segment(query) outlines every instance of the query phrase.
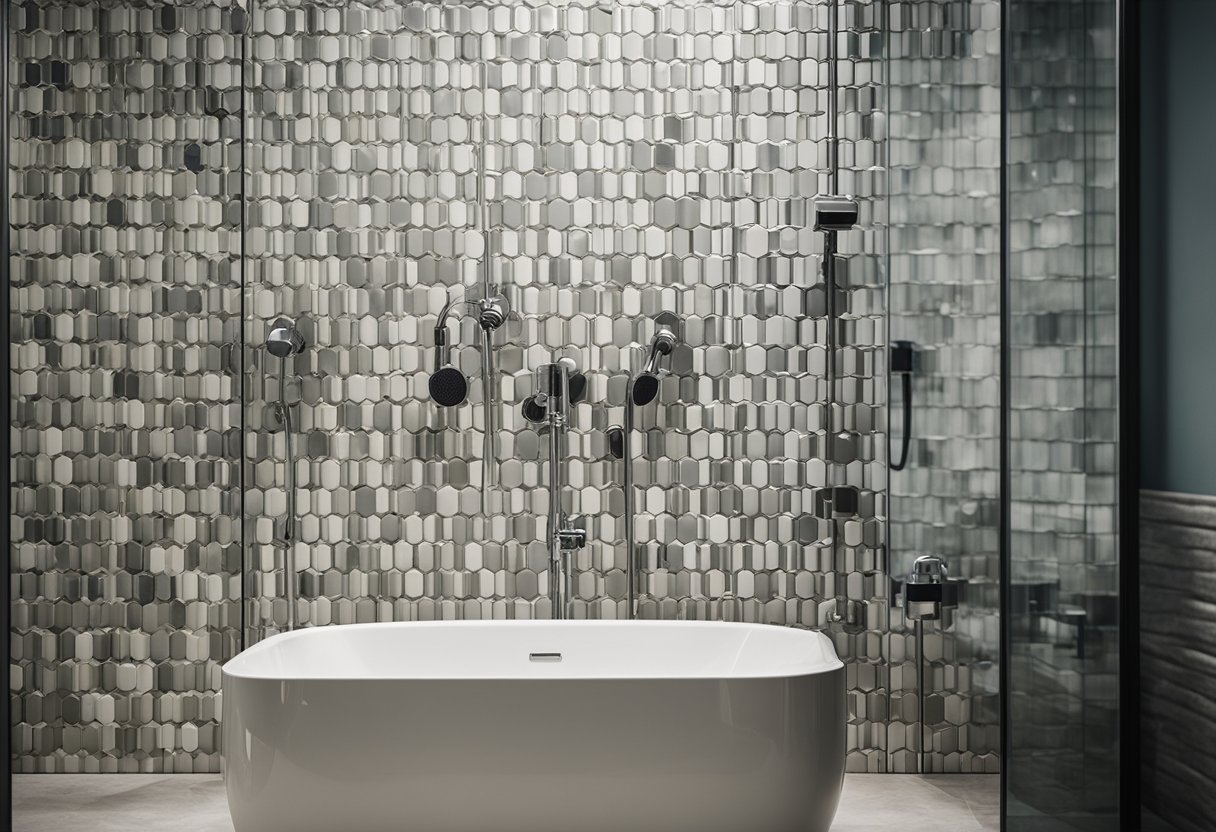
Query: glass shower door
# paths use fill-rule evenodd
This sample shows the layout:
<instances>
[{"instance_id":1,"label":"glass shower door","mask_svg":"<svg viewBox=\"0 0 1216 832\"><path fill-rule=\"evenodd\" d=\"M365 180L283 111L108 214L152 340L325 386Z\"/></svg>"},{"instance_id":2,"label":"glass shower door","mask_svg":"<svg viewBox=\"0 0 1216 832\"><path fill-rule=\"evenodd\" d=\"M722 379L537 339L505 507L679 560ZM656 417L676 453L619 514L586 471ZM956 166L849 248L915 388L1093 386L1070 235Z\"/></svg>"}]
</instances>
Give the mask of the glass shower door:
<instances>
[{"instance_id":1,"label":"glass shower door","mask_svg":"<svg viewBox=\"0 0 1216 832\"><path fill-rule=\"evenodd\" d=\"M1008 617L1007 810L1009 830L1110 830L1119 819L1119 656L1118 413L1117 134L1117 3L1113 0L1052 1L1012 0L1006 11L1007 235L1006 268L1008 503L1006 612Z\"/></svg>"}]
</instances>

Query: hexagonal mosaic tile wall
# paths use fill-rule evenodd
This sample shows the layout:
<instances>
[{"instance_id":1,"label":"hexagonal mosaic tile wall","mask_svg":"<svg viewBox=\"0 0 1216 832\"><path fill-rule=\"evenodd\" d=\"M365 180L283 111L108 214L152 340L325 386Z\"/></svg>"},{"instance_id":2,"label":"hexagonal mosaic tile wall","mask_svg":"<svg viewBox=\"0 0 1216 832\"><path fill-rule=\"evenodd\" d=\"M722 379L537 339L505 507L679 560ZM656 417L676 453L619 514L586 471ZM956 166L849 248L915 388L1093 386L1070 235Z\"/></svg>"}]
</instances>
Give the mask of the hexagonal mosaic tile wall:
<instances>
[{"instance_id":1,"label":"hexagonal mosaic tile wall","mask_svg":"<svg viewBox=\"0 0 1216 832\"><path fill-rule=\"evenodd\" d=\"M823 235L812 230L811 200L832 188L828 140L827 3L311 3L271 0L253 10L248 219L248 455L251 639L285 626L288 613L273 519L285 510L285 438L269 405L284 391L299 431L300 541L294 549L299 621L308 624L410 619L548 617L546 443L520 413L537 365L570 356L588 377L587 396L573 414L566 510L586 517L590 544L576 555L572 610L574 617L624 618L626 585L621 463L609 459L606 429L623 421L625 387L661 312L682 316L684 340L656 405L641 411L633 474L639 493L636 535L645 574L643 617L734 618L806 626L826 625L838 608L853 611L833 631L850 667L852 768L882 770L885 685L879 634L885 629L881 425L882 320L881 153L877 11L869 3L841 7L841 23L857 33L840 55L839 188L863 199L863 229L842 236L834 459L828 459ZM509 297L517 316L495 336L497 365L489 408L481 385L475 322L463 321L453 361L473 380L469 403L441 409L427 397L436 316L449 299L483 297L488 285ZM285 369L258 347L283 315L295 319L310 341L306 353ZM814 494L828 484L853 486L861 492L860 516L830 521L815 516ZM487 409L495 427L489 490L482 490Z\"/></svg>"},{"instance_id":2,"label":"hexagonal mosaic tile wall","mask_svg":"<svg viewBox=\"0 0 1216 832\"><path fill-rule=\"evenodd\" d=\"M241 285L241 69L233 8L229 3L124 3L108 2L13 2L8 38L10 61L11 315L13 577L11 690L16 771L212 771L218 768L219 666L239 648L241 607L240 391Z\"/></svg>"},{"instance_id":3,"label":"hexagonal mosaic tile wall","mask_svg":"<svg viewBox=\"0 0 1216 832\"><path fill-rule=\"evenodd\" d=\"M519 412L536 365L567 354L588 374L588 397L574 412L567 509L587 516L590 545L578 554L573 610L581 618L624 615L622 463L608 460L606 428L623 420L625 385L661 312L682 315L684 342L656 405L641 412L633 471L640 495L636 535L646 578L641 614L653 617L729 617L830 629L850 669L850 769L880 771L909 743L905 708L889 721L890 613L885 565L884 296L886 152L881 5L838 3L835 77L828 63L828 2L471 4L266 2L173 4L96 1L15 4L12 58L15 451L17 697L19 766L26 770L215 770L218 663L247 642L284 626L288 611L274 524L285 509L285 435L270 409L282 390L293 411L301 519L293 579L300 623L547 615L545 443ZM455 362L472 380L469 403L439 409L426 396L436 315L449 298L479 297L487 285L502 288L518 314L496 337L492 487L482 493L486 409L473 322L462 321ZM862 229L840 236L836 386L829 391L822 235L811 232L810 199L832 189L861 198ZM286 369L261 348L278 315L296 318L310 346ZM859 489L859 515L834 521L816 515L814 493L826 484ZM838 164L831 164L828 111L835 104Z\"/></svg>"}]
</instances>

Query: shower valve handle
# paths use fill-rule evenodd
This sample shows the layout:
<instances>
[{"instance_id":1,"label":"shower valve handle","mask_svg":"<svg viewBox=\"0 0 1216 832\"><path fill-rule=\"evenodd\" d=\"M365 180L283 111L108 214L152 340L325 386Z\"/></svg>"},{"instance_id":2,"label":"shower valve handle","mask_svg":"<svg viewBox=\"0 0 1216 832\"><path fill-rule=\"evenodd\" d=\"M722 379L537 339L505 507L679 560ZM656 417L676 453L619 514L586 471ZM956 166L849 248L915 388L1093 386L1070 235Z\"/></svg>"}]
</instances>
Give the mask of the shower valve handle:
<instances>
[{"instance_id":1,"label":"shower valve handle","mask_svg":"<svg viewBox=\"0 0 1216 832\"><path fill-rule=\"evenodd\" d=\"M561 549L567 551L581 549L586 546L587 538L587 534L585 530L581 529L566 529L558 532L558 536Z\"/></svg>"},{"instance_id":2,"label":"shower valve handle","mask_svg":"<svg viewBox=\"0 0 1216 832\"><path fill-rule=\"evenodd\" d=\"M566 517L562 524L562 528L556 533L562 550L569 551L584 548L587 542L586 522L584 517Z\"/></svg>"}]
</instances>

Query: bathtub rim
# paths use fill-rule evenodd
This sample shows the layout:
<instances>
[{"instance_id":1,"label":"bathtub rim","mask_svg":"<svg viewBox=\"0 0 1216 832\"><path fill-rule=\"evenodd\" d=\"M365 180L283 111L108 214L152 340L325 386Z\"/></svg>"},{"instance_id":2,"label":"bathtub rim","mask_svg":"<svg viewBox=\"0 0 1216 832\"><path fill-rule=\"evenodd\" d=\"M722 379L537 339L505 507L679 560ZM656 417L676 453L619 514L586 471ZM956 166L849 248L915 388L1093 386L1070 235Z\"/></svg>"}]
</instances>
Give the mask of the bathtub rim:
<instances>
[{"instance_id":1,"label":"bathtub rim","mask_svg":"<svg viewBox=\"0 0 1216 832\"><path fill-rule=\"evenodd\" d=\"M502 681L521 682L701 680L789 679L829 674L845 667L830 637L822 630L805 627L745 622L654 620L612 620L582 619L576 620L520 619L498 620L466 619L460 620L355 623L322 625L278 633L263 639L243 650L222 665L222 677L243 680L277 682L431 682L436 681L453 682ZM773 630L797 634L818 646L820 654L814 666L794 672L784 669L774 669L770 672L752 671L744 673L653 673L527 676L491 674L471 675L327 675L272 672L263 667L252 666L260 655L288 642L302 640L318 632L378 629L476 629L481 627L531 629L555 628L565 630L588 628L607 630L640 627L667 629L743 629L757 633Z\"/></svg>"}]
</instances>

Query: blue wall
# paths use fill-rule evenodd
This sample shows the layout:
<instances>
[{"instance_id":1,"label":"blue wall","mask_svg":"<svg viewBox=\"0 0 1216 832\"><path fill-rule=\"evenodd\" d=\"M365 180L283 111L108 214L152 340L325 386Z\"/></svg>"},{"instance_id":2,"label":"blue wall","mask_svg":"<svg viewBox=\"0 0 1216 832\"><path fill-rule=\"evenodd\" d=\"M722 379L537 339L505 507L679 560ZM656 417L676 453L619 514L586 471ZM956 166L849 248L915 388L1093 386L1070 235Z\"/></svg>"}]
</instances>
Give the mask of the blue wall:
<instances>
[{"instance_id":1,"label":"blue wall","mask_svg":"<svg viewBox=\"0 0 1216 832\"><path fill-rule=\"evenodd\" d=\"M1216 495L1216 50L1211 39L1216 30L1216 0L1152 0L1141 4L1143 49L1142 122L1142 293L1143 346L1142 350L1143 484L1145 488Z\"/></svg>"}]
</instances>

